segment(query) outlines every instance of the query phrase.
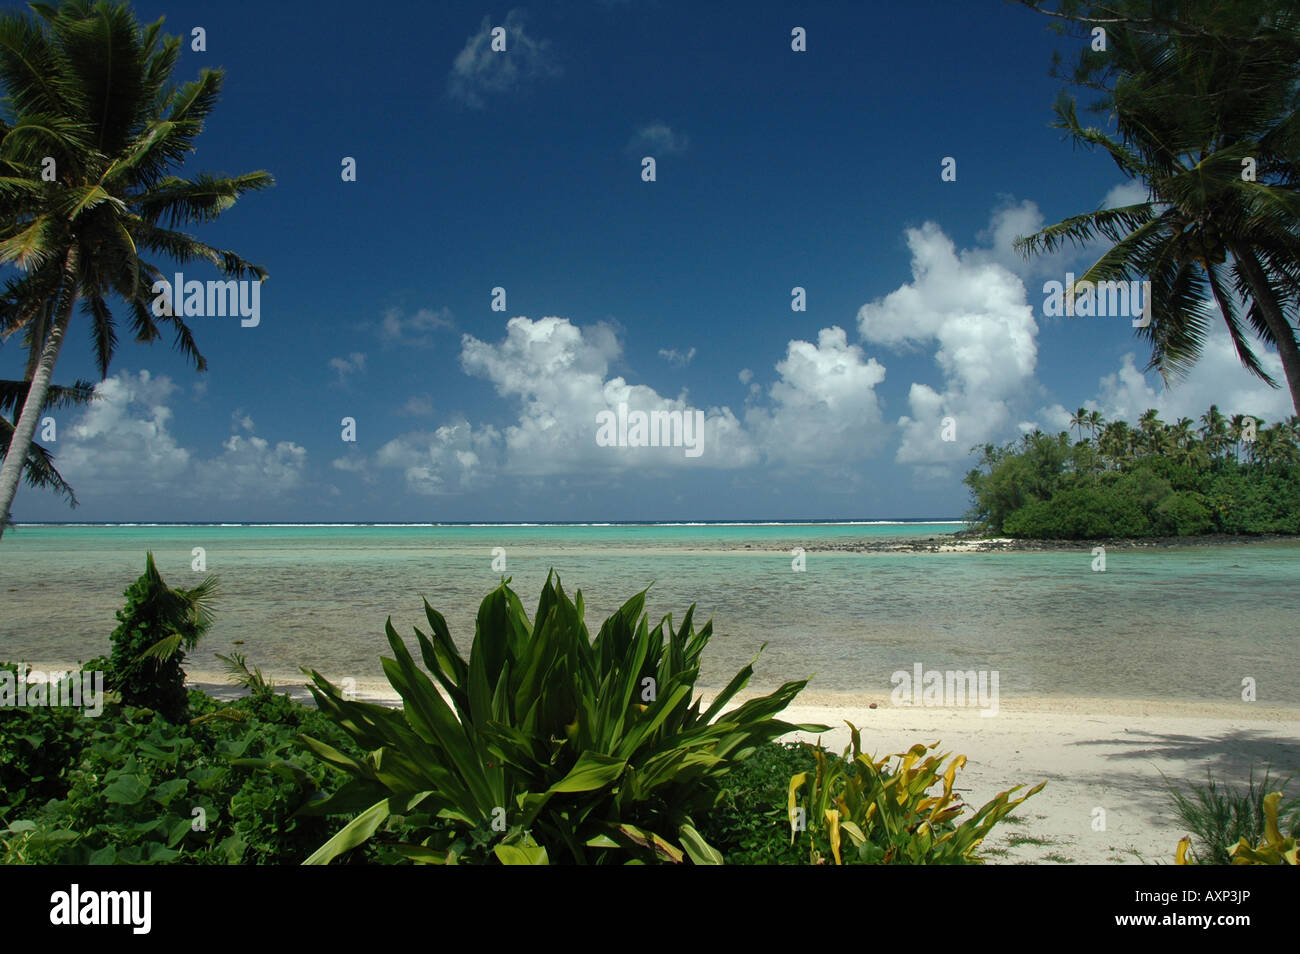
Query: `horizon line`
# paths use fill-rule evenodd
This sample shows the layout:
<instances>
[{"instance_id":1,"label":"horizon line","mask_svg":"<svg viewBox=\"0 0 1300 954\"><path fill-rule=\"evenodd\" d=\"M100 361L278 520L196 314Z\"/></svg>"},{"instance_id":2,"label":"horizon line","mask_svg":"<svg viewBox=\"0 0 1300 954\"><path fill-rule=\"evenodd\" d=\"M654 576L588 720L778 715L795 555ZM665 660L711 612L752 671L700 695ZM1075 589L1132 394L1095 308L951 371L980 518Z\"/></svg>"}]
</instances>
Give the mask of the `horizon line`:
<instances>
[{"instance_id":1,"label":"horizon line","mask_svg":"<svg viewBox=\"0 0 1300 954\"><path fill-rule=\"evenodd\" d=\"M197 527L415 527L536 527L547 526L570 527L645 526L799 526L803 525L878 526L921 524L962 524L970 522L962 518L840 519L705 520L690 521L686 520L536 521L352 521L327 522L307 521L32 521L12 522L11 529L27 527L165 527L174 526Z\"/></svg>"}]
</instances>

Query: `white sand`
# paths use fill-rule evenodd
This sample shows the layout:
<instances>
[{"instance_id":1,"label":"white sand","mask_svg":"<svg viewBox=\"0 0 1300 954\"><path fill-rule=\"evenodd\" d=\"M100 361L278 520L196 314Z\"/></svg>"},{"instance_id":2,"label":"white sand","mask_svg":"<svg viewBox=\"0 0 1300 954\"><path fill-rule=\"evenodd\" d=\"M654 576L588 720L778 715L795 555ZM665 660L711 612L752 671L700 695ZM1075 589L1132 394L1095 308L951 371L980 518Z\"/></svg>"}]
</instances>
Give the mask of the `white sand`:
<instances>
[{"instance_id":1,"label":"white sand","mask_svg":"<svg viewBox=\"0 0 1300 954\"><path fill-rule=\"evenodd\" d=\"M1187 833L1174 813L1167 786L1204 782L1209 768L1218 782L1242 785L1253 767L1258 777L1269 764L1274 778L1300 771L1300 710L1237 704L1040 697L1001 699L997 715L984 717L979 709L894 707L886 693L878 697L806 692L780 718L790 723L834 726L820 737L822 744L840 753L849 745L848 720L860 727L864 751L877 756L905 751L916 743L941 742L940 751L967 755L968 763L957 775L957 789L973 810L1016 784L1027 788L1044 780L1049 784L997 827L986 843L990 863L1172 864L1178 840ZM385 681L358 681L357 698L394 704L398 699ZM797 732L793 737L815 741L817 736ZM1093 830L1103 817L1096 809L1104 809L1104 830Z\"/></svg>"},{"instance_id":2,"label":"white sand","mask_svg":"<svg viewBox=\"0 0 1300 954\"><path fill-rule=\"evenodd\" d=\"M1187 833L1175 815L1165 779L1185 789L1187 782L1204 783L1208 767L1219 782L1244 782L1252 766L1259 775L1267 763L1282 778L1300 768L1300 711L1236 707L1124 702L1115 700L1041 700L1003 707L996 716L985 718L975 709L894 708L883 699L874 711L863 705L796 705L781 716L786 722L836 724L842 727L822 736L822 744L841 752L849 743L846 719L861 728L864 750L877 755L904 751L917 742L942 741L941 750L968 755L968 763L958 775L958 789L973 808L1013 785L1049 784L995 829L985 846L993 850L992 863L1172 863L1178 839ZM1104 831L1093 828L1097 808L1104 809Z\"/></svg>"}]
</instances>

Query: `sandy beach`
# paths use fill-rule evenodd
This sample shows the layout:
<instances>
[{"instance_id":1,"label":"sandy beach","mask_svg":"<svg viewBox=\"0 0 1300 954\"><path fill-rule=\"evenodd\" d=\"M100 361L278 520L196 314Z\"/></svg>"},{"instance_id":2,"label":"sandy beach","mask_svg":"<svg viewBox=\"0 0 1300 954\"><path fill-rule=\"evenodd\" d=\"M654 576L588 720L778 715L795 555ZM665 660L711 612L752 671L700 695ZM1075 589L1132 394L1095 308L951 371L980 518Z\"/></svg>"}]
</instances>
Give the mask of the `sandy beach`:
<instances>
[{"instance_id":1,"label":"sandy beach","mask_svg":"<svg viewBox=\"0 0 1300 954\"><path fill-rule=\"evenodd\" d=\"M838 753L849 745L848 721L861 728L864 750L877 756L905 751L916 743L941 742L940 750L969 757L955 786L973 810L1011 786L1049 783L995 830L987 844L989 863L1132 864L1172 863L1178 840L1187 833L1174 813L1168 785L1204 784L1209 769L1219 783L1244 783L1253 767L1257 777L1271 764L1273 777L1284 777L1300 768L1300 710L1251 704L1204 704L1116 699L1052 697L1004 698L996 715L988 718L975 708L897 707L888 698L807 692L780 717L787 722L833 726L819 741ZM356 687L358 698L395 705L397 697L384 682L361 682ZM214 679L200 684L215 695L235 694ZM788 738L815 742L819 736L797 732Z\"/></svg>"},{"instance_id":2,"label":"sandy beach","mask_svg":"<svg viewBox=\"0 0 1300 954\"><path fill-rule=\"evenodd\" d=\"M996 717L984 718L974 709L895 708L882 701L874 711L865 705L795 705L782 716L789 721L841 725L820 740L838 752L849 744L846 719L861 728L864 748L877 754L903 751L917 742L942 741L941 750L968 755L968 763L958 776L958 789L973 808L1015 784L1049 783L989 838L990 862L1107 864L1172 863L1177 842L1186 833L1175 816L1167 785L1205 782L1207 768L1219 782L1244 782L1253 766L1259 776L1266 764L1283 777L1300 767L1300 714L1297 710L1214 707L1092 699L1088 700L1036 700L1019 706L1005 702Z\"/></svg>"}]
</instances>

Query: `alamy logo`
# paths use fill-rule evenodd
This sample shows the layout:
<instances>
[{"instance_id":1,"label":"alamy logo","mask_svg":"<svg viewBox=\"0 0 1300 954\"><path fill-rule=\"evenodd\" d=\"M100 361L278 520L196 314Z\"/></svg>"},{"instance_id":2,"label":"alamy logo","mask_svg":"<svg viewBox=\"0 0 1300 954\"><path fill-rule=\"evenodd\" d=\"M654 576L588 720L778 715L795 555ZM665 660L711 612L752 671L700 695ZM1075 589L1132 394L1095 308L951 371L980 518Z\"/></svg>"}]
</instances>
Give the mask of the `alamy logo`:
<instances>
[{"instance_id":1,"label":"alamy logo","mask_svg":"<svg viewBox=\"0 0 1300 954\"><path fill-rule=\"evenodd\" d=\"M602 447L682 447L687 458L701 457L705 416L702 410L681 410L629 411L627 402L620 402L617 411L603 410L596 414L596 444Z\"/></svg>"},{"instance_id":2,"label":"alamy logo","mask_svg":"<svg viewBox=\"0 0 1300 954\"><path fill-rule=\"evenodd\" d=\"M86 717L98 717L103 711L104 675L102 671L84 671L80 672L28 670L24 664L19 664L16 672L0 669L0 707L69 706L83 708Z\"/></svg>"},{"instance_id":3,"label":"alamy logo","mask_svg":"<svg viewBox=\"0 0 1300 954\"><path fill-rule=\"evenodd\" d=\"M896 706L953 707L977 706L982 709L981 717L995 716L998 711L999 683L999 670L980 670L956 671L924 670L920 662L914 664L912 672L899 670L892 673L891 682L894 686L891 695L891 703Z\"/></svg>"},{"instance_id":4,"label":"alamy logo","mask_svg":"<svg viewBox=\"0 0 1300 954\"><path fill-rule=\"evenodd\" d=\"M1076 281L1073 273L1066 272L1066 282L1050 281L1043 284L1043 314L1049 317L1131 317L1133 327L1149 327L1151 320L1151 281L1106 281L1102 282Z\"/></svg>"},{"instance_id":5,"label":"alamy logo","mask_svg":"<svg viewBox=\"0 0 1300 954\"><path fill-rule=\"evenodd\" d=\"M154 316L205 317L241 316L241 327L256 327L260 322L260 280L240 280L212 281L184 280L183 273L175 273L173 284L159 278L150 288L155 297L152 306Z\"/></svg>"},{"instance_id":6,"label":"alamy logo","mask_svg":"<svg viewBox=\"0 0 1300 954\"><path fill-rule=\"evenodd\" d=\"M78 884L73 883L68 891L56 891L51 896L50 922L54 925L66 926L87 925L129 925L137 935L150 933L151 927L151 891L81 891Z\"/></svg>"}]
</instances>

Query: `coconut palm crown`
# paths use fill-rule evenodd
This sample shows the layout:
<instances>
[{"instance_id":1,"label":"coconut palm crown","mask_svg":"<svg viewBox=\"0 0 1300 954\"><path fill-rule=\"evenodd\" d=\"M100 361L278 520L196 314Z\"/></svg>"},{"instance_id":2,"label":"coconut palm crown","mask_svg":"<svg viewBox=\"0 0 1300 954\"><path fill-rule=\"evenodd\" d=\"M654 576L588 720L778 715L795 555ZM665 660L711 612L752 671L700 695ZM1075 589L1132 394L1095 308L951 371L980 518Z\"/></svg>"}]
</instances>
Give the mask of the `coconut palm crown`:
<instances>
[{"instance_id":1,"label":"coconut palm crown","mask_svg":"<svg viewBox=\"0 0 1300 954\"><path fill-rule=\"evenodd\" d=\"M1245 5L1206 1L1117 0L1086 5L1106 31L1106 51L1086 51L1075 74L1081 85L1103 92L1101 106L1113 114L1116 136L1080 123L1073 98L1063 93L1056 105L1057 123L1078 146L1104 149L1126 176L1146 186L1148 201L1076 215L1016 242L1026 256L1104 239L1112 245L1078 281L1150 280L1152 320L1138 331L1153 346L1150 365L1168 379L1187 372L1199 357L1217 306L1242 364L1274 387L1255 350L1256 341L1277 349L1296 409L1300 412L1300 353L1295 325L1300 286L1300 5L1292 0L1259 0Z\"/></svg>"},{"instance_id":2,"label":"coconut palm crown","mask_svg":"<svg viewBox=\"0 0 1300 954\"><path fill-rule=\"evenodd\" d=\"M18 270L0 301L0 336L24 332L34 361L29 362L29 387L12 432L0 477L0 533L25 465L41 409L46 406L53 369L78 302L85 316L100 376L105 377L118 340L110 297L125 303L134 340L150 343L161 336L160 323L171 326L177 349L201 371L207 364L182 316L154 313L152 286L163 274L154 261L209 262L229 277L265 279L267 272L231 251L212 247L182 230L215 219L244 193L273 186L271 175L261 171L233 177L202 174L188 179L175 175L217 102L224 73L204 68L196 80L176 85L172 79L181 50L181 38L162 35L162 21L141 27L125 3L70 0L57 7L31 3L32 16L0 14L0 82L6 95L0 122L0 263Z\"/></svg>"}]
</instances>

